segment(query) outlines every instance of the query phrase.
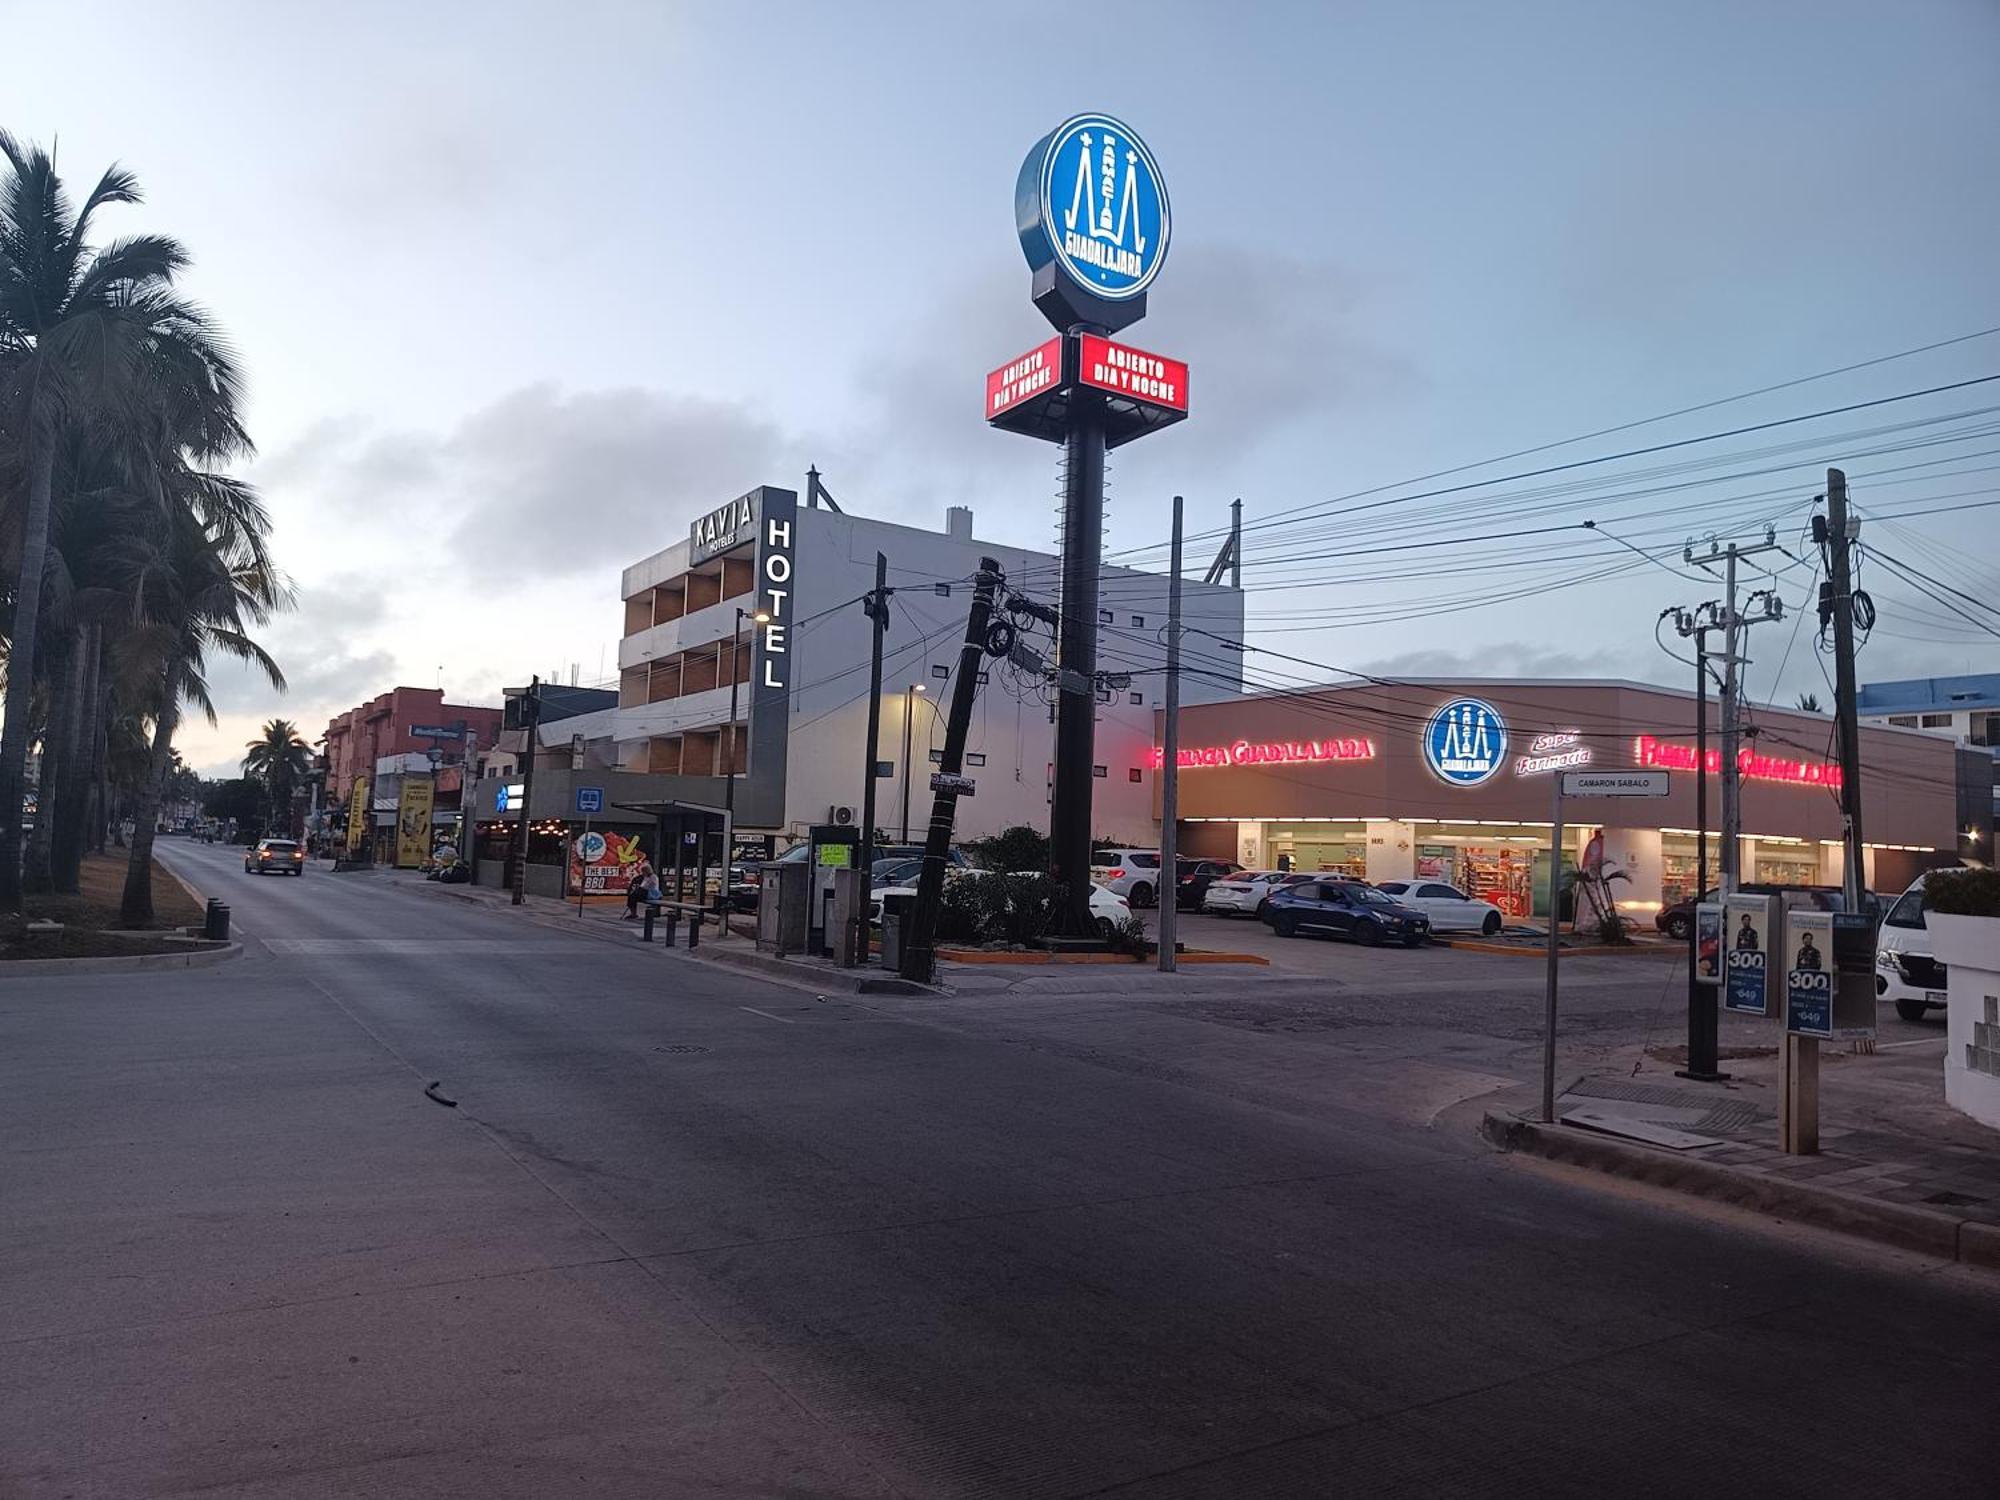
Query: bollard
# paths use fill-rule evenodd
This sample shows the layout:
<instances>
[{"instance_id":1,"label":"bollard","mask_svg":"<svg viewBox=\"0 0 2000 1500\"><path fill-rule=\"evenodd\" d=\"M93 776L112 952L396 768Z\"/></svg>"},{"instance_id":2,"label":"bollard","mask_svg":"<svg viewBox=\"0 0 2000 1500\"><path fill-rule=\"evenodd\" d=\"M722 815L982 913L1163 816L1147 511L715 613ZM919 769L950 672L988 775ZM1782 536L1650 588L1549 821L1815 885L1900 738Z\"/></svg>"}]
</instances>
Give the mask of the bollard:
<instances>
[{"instance_id":1,"label":"bollard","mask_svg":"<svg viewBox=\"0 0 2000 1500\"><path fill-rule=\"evenodd\" d=\"M666 911L666 922L665 945L670 948L677 946L677 934L680 911L676 908Z\"/></svg>"},{"instance_id":2,"label":"bollard","mask_svg":"<svg viewBox=\"0 0 2000 1500\"><path fill-rule=\"evenodd\" d=\"M690 913L689 920L688 948L692 950L698 947L703 917L702 911L697 910Z\"/></svg>"},{"instance_id":3,"label":"bollard","mask_svg":"<svg viewBox=\"0 0 2000 1500\"><path fill-rule=\"evenodd\" d=\"M642 941L648 943L654 942L655 921L661 909L658 904L648 903L645 908L643 919Z\"/></svg>"},{"instance_id":4,"label":"bollard","mask_svg":"<svg viewBox=\"0 0 2000 1500\"><path fill-rule=\"evenodd\" d=\"M205 939L213 941L228 941L231 922L231 907L217 898L209 898L205 908L203 935Z\"/></svg>"}]
</instances>

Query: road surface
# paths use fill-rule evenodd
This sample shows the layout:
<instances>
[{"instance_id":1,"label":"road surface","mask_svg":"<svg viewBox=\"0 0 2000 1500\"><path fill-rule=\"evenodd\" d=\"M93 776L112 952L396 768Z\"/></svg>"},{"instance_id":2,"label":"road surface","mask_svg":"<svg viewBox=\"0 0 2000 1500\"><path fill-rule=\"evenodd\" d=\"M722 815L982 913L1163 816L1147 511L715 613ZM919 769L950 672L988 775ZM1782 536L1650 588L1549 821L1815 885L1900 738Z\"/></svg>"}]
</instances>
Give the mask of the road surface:
<instances>
[{"instance_id":1,"label":"road surface","mask_svg":"<svg viewBox=\"0 0 2000 1500\"><path fill-rule=\"evenodd\" d=\"M371 875L246 878L236 851L170 842L165 858L232 904L247 956L215 970L0 983L0 1493L9 1496L1116 1496L1993 1494L2000 1485L2000 1296L1982 1274L1653 1200L1485 1153L1462 1120L1383 1107L1301 1108L1294 1096L1126 1051L1106 1022L1088 1047L979 1014L977 997L868 1005L579 935Z\"/></svg>"}]
</instances>

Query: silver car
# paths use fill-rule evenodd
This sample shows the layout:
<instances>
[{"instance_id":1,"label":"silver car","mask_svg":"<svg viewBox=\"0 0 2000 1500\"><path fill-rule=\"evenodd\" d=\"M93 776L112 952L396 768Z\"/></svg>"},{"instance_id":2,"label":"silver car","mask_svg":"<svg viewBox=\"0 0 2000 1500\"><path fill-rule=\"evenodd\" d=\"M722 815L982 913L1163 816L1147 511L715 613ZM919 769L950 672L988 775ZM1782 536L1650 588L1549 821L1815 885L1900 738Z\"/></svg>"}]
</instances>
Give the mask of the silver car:
<instances>
[{"instance_id":1,"label":"silver car","mask_svg":"<svg viewBox=\"0 0 2000 1500\"><path fill-rule=\"evenodd\" d=\"M262 874L273 873L303 875L305 857L303 847L295 841L282 839L263 839L245 855L244 866L246 873Z\"/></svg>"}]
</instances>

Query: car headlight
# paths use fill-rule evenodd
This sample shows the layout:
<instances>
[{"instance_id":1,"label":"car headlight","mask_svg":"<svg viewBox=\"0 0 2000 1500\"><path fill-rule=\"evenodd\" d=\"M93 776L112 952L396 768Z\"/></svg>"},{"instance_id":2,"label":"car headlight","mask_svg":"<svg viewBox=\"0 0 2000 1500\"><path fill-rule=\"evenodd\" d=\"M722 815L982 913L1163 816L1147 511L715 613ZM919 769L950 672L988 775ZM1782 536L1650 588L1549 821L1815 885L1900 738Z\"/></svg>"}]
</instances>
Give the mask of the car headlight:
<instances>
[{"instance_id":1,"label":"car headlight","mask_svg":"<svg viewBox=\"0 0 2000 1500\"><path fill-rule=\"evenodd\" d=\"M1878 952L1876 963L1877 968L1893 971L1897 970L1899 966L1899 955L1896 950L1883 950Z\"/></svg>"}]
</instances>

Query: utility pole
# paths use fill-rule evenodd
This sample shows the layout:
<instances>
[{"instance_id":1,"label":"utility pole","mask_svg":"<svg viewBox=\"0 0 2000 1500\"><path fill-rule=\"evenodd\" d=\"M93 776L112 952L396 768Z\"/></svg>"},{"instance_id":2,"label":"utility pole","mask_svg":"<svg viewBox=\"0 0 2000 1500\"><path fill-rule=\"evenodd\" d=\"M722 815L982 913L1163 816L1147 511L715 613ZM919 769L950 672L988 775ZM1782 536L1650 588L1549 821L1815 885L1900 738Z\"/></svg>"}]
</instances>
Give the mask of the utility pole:
<instances>
[{"instance_id":1,"label":"utility pole","mask_svg":"<svg viewBox=\"0 0 2000 1500\"><path fill-rule=\"evenodd\" d=\"M1722 807L1719 889L1724 893L1734 892L1740 882L1740 669L1749 662L1739 649L1749 626L1781 618L1783 605L1774 592L1765 589L1751 596L1749 613L1739 611L1736 604L1737 564L1743 558L1781 549L1768 527L1763 542L1747 546L1731 542L1724 553L1712 540L1707 556L1696 556L1691 545L1683 552L1685 560L1706 570L1718 556L1725 563L1725 597L1718 612L1714 603L1703 606L1704 618L1698 628L1683 623L1682 634L1693 628L1720 629L1724 634L1723 671L1720 688Z\"/></svg>"},{"instance_id":2,"label":"utility pole","mask_svg":"<svg viewBox=\"0 0 2000 1500\"><path fill-rule=\"evenodd\" d=\"M521 804L518 808L513 863L513 884L511 904L518 906L524 903L526 870L530 833L530 818L540 702L538 674L532 677L524 709L525 723L525 758L523 771Z\"/></svg>"},{"instance_id":3,"label":"utility pole","mask_svg":"<svg viewBox=\"0 0 2000 1500\"><path fill-rule=\"evenodd\" d=\"M1058 934L1088 937L1094 930L1089 911L1098 609L1103 516L1103 481L1106 439L1101 398L1085 388L1075 392L1064 448L1064 523L1057 684L1057 727L1051 809L1051 873L1065 892L1053 926Z\"/></svg>"},{"instance_id":4,"label":"utility pole","mask_svg":"<svg viewBox=\"0 0 2000 1500\"><path fill-rule=\"evenodd\" d=\"M900 843L907 845L909 841L910 788L913 716L916 696L926 691L924 684L913 684L906 685L905 699L901 795Z\"/></svg>"},{"instance_id":5,"label":"utility pole","mask_svg":"<svg viewBox=\"0 0 2000 1500\"><path fill-rule=\"evenodd\" d=\"M956 790L997 589L1005 578L996 559L982 556L953 687L940 768L932 783L936 789L916 896L902 950L901 977L927 983L934 969L934 936L959 794Z\"/></svg>"},{"instance_id":6,"label":"utility pole","mask_svg":"<svg viewBox=\"0 0 2000 1500\"><path fill-rule=\"evenodd\" d=\"M872 905L872 866L875 856L875 821L877 798L877 776L884 636L888 619L885 553L877 552L874 588L865 601L865 611L872 623L870 681L865 750L866 760L863 793L863 829L858 910L865 939ZM868 954L865 940L857 949L865 965Z\"/></svg>"},{"instance_id":7,"label":"utility pole","mask_svg":"<svg viewBox=\"0 0 2000 1500\"><path fill-rule=\"evenodd\" d=\"M1183 496L1173 496L1163 751L1161 852L1158 967L1162 973L1175 972L1177 965L1176 945L1178 876L1177 861L1178 769L1181 610L1182 584Z\"/></svg>"}]
</instances>

